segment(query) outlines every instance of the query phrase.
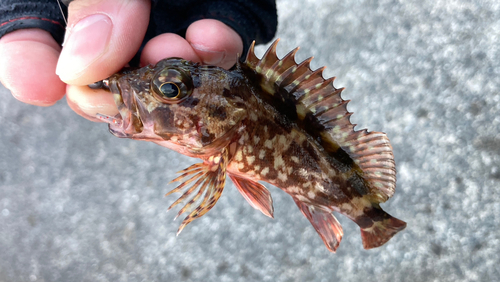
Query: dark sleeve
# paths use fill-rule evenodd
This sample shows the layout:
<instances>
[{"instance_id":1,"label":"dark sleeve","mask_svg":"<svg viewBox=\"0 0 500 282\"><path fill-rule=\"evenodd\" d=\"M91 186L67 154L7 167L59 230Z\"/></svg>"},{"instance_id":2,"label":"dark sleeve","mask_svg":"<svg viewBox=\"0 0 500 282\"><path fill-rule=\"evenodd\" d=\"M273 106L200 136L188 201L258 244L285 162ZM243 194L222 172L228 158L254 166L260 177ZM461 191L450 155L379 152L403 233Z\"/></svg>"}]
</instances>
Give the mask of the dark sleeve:
<instances>
[{"instance_id":1,"label":"dark sleeve","mask_svg":"<svg viewBox=\"0 0 500 282\"><path fill-rule=\"evenodd\" d=\"M39 28L48 31L59 44L62 44L64 38L65 26L66 26L60 9L55 0L32 0L28 1L14 0L0 0L0 38L4 35L14 30L32 28ZM62 6L64 13L67 13L66 8L63 4Z\"/></svg>"}]
</instances>

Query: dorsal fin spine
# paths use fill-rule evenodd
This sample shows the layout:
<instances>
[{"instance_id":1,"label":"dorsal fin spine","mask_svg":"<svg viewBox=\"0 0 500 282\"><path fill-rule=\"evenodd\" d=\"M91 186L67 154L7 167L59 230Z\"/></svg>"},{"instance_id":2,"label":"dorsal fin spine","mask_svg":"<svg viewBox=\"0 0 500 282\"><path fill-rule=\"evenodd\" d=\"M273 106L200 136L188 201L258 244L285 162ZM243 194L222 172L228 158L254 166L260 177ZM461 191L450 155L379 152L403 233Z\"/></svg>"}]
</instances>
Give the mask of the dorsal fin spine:
<instances>
[{"instance_id":1,"label":"dorsal fin spine","mask_svg":"<svg viewBox=\"0 0 500 282\"><path fill-rule=\"evenodd\" d=\"M340 94L341 93L336 91L339 91L333 87L333 82L335 78L333 77L326 80L324 80L320 83L317 83L306 89L309 89L310 96L314 94L319 93L318 94L315 101L313 99L312 103L308 106L312 106L322 102L322 100L335 95ZM334 90L335 91L330 92L325 95L323 95L319 94L320 90L327 86L331 86Z\"/></svg>"},{"instance_id":2,"label":"dorsal fin spine","mask_svg":"<svg viewBox=\"0 0 500 282\"><path fill-rule=\"evenodd\" d=\"M284 80L283 80L281 85L287 85L284 87L292 85L292 89L286 89L291 93L297 87L300 82L300 80L298 80L305 72L310 71L309 65L311 61L310 60L311 58L305 60L299 64L287 69L283 74ZM286 79L289 78L288 80Z\"/></svg>"},{"instance_id":3,"label":"dorsal fin spine","mask_svg":"<svg viewBox=\"0 0 500 282\"><path fill-rule=\"evenodd\" d=\"M279 38L274 41L265 53L261 61L262 64L267 61L273 60L278 60L276 53L276 51L277 45L280 39Z\"/></svg>"},{"instance_id":4,"label":"dorsal fin spine","mask_svg":"<svg viewBox=\"0 0 500 282\"><path fill-rule=\"evenodd\" d=\"M323 79L323 68L312 71L310 67L311 57L299 63L294 62L298 48L291 51L280 60L276 54L277 39L268 49L261 60L255 57L254 44L250 47L245 64L262 77L260 84L265 91L264 95L278 95L282 99L291 99L296 108L296 117L305 122L299 126L308 126L309 122L317 123L324 128L310 134L320 134L312 137L321 137L323 144L330 149L326 152L335 155L336 150L340 148L347 153L352 160L354 166L358 166L360 170L360 175L368 186L371 199L374 203L383 202L393 195L395 187L395 166L392 148L386 135L380 132L354 131L354 126L350 121L351 113L347 111L347 105L350 101L341 99L342 88L336 89L333 84L335 78ZM310 121L303 118L312 114L314 118Z\"/></svg>"},{"instance_id":5,"label":"dorsal fin spine","mask_svg":"<svg viewBox=\"0 0 500 282\"><path fill-rule=\"evenodd\" d=\"M311 81L309 82L299 86L302 88L307 89L308 94L311 90L314 90L314 87L307 87L311 84L312 84L316 85L317 83L313 83L317 80L324 81L322 74L324 67L316 70L310 73L305 73L300 77L296 79L296 80ZM289 90L294 91L298 88L299 85L297 85L293 88Z\"/></svg>"},{"instance_id":6,"label":"dorsal fin spine","mask_svg":"<svg viewBox=\"0 0 500 282\"><path fill-rule=\"evenodd\" d=\"M294 66L296 66L295 59L295 55L299 49L299 46L288 53L283 59L279 60L280 64L279 67L286 70ZM284 73L282 73L277 76L276 81L275 83L279 86L281 86L282 81L285 76Z\"/></svg>"},{"instance_id":7,"label":"dorsal fin spine","mask_svg":"<svg viewBox=\"0 0 500 282\"><path fill-rule=\"evenodd\" d=\"M252 66L256 66L260 60L256 57L254 50L255 45L255 41L254 40L249 48L245 62L250 65Z\"/></svg>"},{"instance_id":8,"label":"dorsal fin spine","mask_svg":"<svg viewBox=\"0 0 500 282\"><path fill-rule=\"evenodd\" d=\"M333 111L337 109L336 108L344 106L344 109L349 102L350 101L343 100L341 101L332 101L329 105L325 106L318 111L316 115L320 118L320 115L325 122L330 122L334 120L339 118L339 115L334 115L336 116L332 117L328 114L329 111Z\"/></svg>"}]
</instances>

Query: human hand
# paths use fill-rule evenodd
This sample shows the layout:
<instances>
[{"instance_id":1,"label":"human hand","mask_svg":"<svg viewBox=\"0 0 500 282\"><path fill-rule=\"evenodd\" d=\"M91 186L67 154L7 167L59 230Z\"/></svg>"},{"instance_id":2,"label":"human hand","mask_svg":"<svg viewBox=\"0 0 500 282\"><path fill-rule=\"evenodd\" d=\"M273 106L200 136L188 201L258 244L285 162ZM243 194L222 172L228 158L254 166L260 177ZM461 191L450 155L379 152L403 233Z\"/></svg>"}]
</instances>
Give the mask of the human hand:
<instances>
[{"instance_id":1,"label":"human hand","mask_svg":"<svg viewBox=\"0 0 500 282\"><path fill-rule=\"evenodd\" d=\"M93 90L85 86L106 78L123 68L137 52L143 40L149 21L150 1L127 1L94 0L90 1L73 1L68 8L68 26L63 50L48 32L38 29L17 30L6 35L0 39L0 80L19 101L40 106L50 106L67 94L67 102L74 111L88 119L98 121L95 117L96 113L111 115L118 113L111 94L103 90ZM167 33L159 35L149 41L144 48L141 57L141 65L154 64L161 59L169 57L181 57L185 59L228 68L232 66L243 49L243 44L239 35L226 25L216 20L204 19L192 23L187 30L185 39L175 34Z\"/></svg>"}]
</instances>

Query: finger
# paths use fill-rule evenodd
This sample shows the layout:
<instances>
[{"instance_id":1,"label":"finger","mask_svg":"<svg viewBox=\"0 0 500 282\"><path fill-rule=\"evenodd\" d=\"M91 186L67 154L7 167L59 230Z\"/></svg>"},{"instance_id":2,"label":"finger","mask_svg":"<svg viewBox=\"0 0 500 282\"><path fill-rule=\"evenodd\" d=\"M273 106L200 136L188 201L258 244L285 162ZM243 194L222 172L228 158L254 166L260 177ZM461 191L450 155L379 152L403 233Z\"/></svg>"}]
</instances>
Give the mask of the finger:
<instances>
[{"instance_id":1,"label":"finger","mask_svg":"<svg viewBox=\"0 0 500 282\"><path fill-rule=\"evenodd\" d=\"M105 114L111 116L117 115L118 111L114 102L113 97L109 92L102 90L93 90L86 86L76 86L68 85L67 90L67 98L69 106L78 114L92 121L101 121L94 118L97 113ZM156 64L159 60L170 57L181 57L193 61L200 61L190 44L183 38L175 34L167 33L155 37L146 44L142 52L141 61L141 65Z\"/></svg>"},{"instance_id":2,"label":"finger","mask_svg":"<svg viewBox=\"0 0 500 282\"><path fill-rule=\"evenodd\" d=\"M145 46L142 52L140 63L142 67L149 64L155 64L159 61L166 58L175 57L179 57L188 60L193 61L200 62L200 59L187 40L180 36L172 33L166 33L157 36L150 40Z\"/></svg>"},{"instance_id":3,"label":"finger","mask_svg":"<svg viewBox=\"0 0 500 282\"><path fill-rule=\"evenodd\" d=\"M65 92L65 85L55 73L55 70L60 50L59 46L48 32L38 29L25 29L12 32L2 37L0 41L0 80L5 87L9 89L14 97L23 102L34 105L43 106L50 106L63 97Z\"/></svg>"},{"instance_id":4,"label":"finger","mask_svg":"<svg viewBox=\"0 0 500 282\"><path fill-rule=\"evenodd\" d=\"M123 1L101 0L79 1L72 1L69 7L68 26L69 26L64 45L57 67L57 72L61 79L70 84L85 85L104 79L123 68L138 50L143 39L149 20L150 2L145 0L137 1ZM97 113L112 115L118 113L112 96L109 92L102 90L93 90L85 86L67 85L67 100L69 105L75 112L88 119L94 121Z\"/></svg>"},{"instance_id":5,"label":"finger","mask_svg":"<svg viewBox=\"0 0 500 282\"><path fill-rule=\"evenodd\" d=\"M243 50L243 43L241 37L232 29L230 27L219 21L211 19L204 19L192 23L188 28L186 32L186 38L203 63L211 65L216 65L227 69L233 66Z\"/></svg>"},{"instance_id":6,"label":"finger","mask_svg":"<svg viewBox=\"0 0 500 282\"><path fill-rule=\"evenodd\" d=\"M96 118L97 113L113 116L119 113L114 100L113 95L105 90L99 89L92 89L87 86L81 86L67 85L67 103L77 114L89 120L97 122L101 122L102 121Z\"/></svg>"},{"instance_id":7,"label":"finger","mask_svg":"<svg viewBox=\"0 0 500 282\"><path fill-rule=\"evenodd\" d=\"M76 85L86 85L103 79L120 70L137 52L144 37L149 20L150 6L150 1L145 0L135 1L93 0L78 0L71 2L68 8L68 28L56 72L65 83Z\"/></svg>"}]
</instances>

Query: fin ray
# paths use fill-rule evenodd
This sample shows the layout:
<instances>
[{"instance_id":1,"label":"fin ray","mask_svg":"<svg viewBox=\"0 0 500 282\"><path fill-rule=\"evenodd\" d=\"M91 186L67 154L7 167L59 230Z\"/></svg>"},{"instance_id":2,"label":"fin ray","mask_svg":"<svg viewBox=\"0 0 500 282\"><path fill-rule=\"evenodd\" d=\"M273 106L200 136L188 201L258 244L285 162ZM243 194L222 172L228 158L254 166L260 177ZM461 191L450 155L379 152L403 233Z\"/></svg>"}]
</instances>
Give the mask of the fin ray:
<instances>
[{"instance_id":1,"label":"fin ray","mask_svg":"<svg viewBox=\"0 0 500 282\"><path fill-rule=\"evenodd\" d=\"M322 239L327 248L332 252L335 252L339 245L343 235L343 230L339 222L331 212L322 210L318 208L310 206L294 198L294 200L297 205L306 218L308 219Z\"/></svg>"},{"instance_id":2,"label":"fin ray","mask_svg":"<svg viewBox=\"0 0 500 282\"><path fill-rule=\"evenodd\" d=\"M222 194L224 188L226 176L226 169L228 157L227 149L223 149L217 165L217 169L214 171L210 170L209 169L207 173L211 176L212 180L208 186L203 200L198 207L194 210L186 217L178 228L177 235L191 222L196 219L202 216L214 207L216 203ZM214 164L208 165L207 164L207 168L211 167Z\"/></svg>"},{"instance_id":3,"label":"fin ray","mask_svg":"<svg viewBox=\"0 0 500 282\"><path fill-rule=\"evenodd\" d=\"M180 209L178 213L174 219L175 220L182 214L188 210L193 204L195 204L206 191L207 185L208 187L212 184L210 184L213 180L213 178L205 177L205 181L201 185L197 193L184 207Z\"/></svg>"},{"instance_id":4,"label":"fin ray","mask_svg":"<svg viewBox=\"0 0 500 282\"><path fill-rule=\"evenodd\" d=\"M396 176L394 159L391 146L387 137L384 133L376 132L369 133L365 130L355 131L350 119L351 113L347 111L347 101L342 99L341 94L343 88L336 89L333 84L334 78L323 79L323 67L314 71L310 68L311 57L300 63L295 62L296 48L280 60L276 54L277 39L266 52L260 61L256 56L252 45L243 65L260 75L257 82L262 86L264 98L280 111L312 136L315 140L320 140L327 153L334 158L347 154L350 160L343 159L341 162L357 170L366 183L370 195L375 203L384 202L394 194ZM295 104L297 113L287 113L290 104Z\"/></svg>"},{"instance_id":5,"label":"fin ray","mask_svg":"<svg viewBox=\"0 0 500 282\"><path fill-rule=\"evenodd\" d=\"M384 202L394 194L396 186L396 172L394 158L391 145L385 133L375 132L360 131L355 135L351 136L346 142L347 147L355 146L355 150L350 150L350 155L354 157L356 163L364 172L364 178L370 186L377 188L370 191L377 203Z\"/></svg>"},{"instance_id":6,"label":"fin ray","mask_svg":"<svg viewBox=\"0 0 500 282\"><path fill-rule=\"evenodd\" d=\"M235 175L229 174L231 179L241 194L252 207L261 211L265 215L274 219L273 214L274 210L273 205L273 201L270 193L267 188L263 185L257 182L252 181Z\"/></svg>"},{"instance_id":7,"label":"fin ray","mask_svg":"<svg viewBox=\"0 0 500 282\"><path fill-rule=\"evenodd\" d=\"M174 193L180 192L183 188L190 184L190 183L198 178L202 175L203 175L203 173L200 169L200 171L196 171L192 177L186 180L179 185L177 187L165 194L165 197L170 195ZM181 177L174 179L177 183L177 181L180 181L189 175L182 174Z\"/></svg>"},{"instance_id":8,"label":"fin ray","mask_svg":"<svg viewBox=\"0 0 500 282\"><path fill-rule=\"evenodd\" d=\"M211 158L210 161L207 160L203 163L193 165L181 171L182 175L174 179L174 181L184 181L174 189L165 195L169 195L175 192L179 192L196 180L196 182L186 191L168 208L169 210L190 196L198 189L198 191L191 199L178 213L176 217L177 218L200 199L203 194L204 194L203 200L199 204L183 221L179 227L177 235L192 221L202 216L211 209L213 208L220 197L224 188L226 176L226 169L228 156L227 149L223 149L219 158ZM213 161L211 160L217 160L217 164ZM215 170L211 169L216 166Z\"/></svg>"},{"instance_id":9,"label":"fin ray","mask_svg":"<svg viewBox=\"0 0 500 282\"><path fill-rule=\"evenodd\" d=\"M173 203L169 206L167 210L169 210L171 209L178 204L188 197L200 186L200 189L201 189L200 183L206 179L200 172L200 176L196 177L198 179L196 183L195 183L180 197ZM185 182L178 186L178 187L185 183L187 182Z\"/></svg>"},{"instance_id":10,"label":"fin ray","mask_svg":"<svg viewBox=\"0 0 500 282\"><path fill-rule=\"evenodd\" d=\"M376 248L381 246L391 239L394 235L401 231L405 229L407 223L403 221L391 216L381 209L377 209L380 214L376 220L368 227L361 228L361 232L363 247L366 249Z\"/></svg>"}]
</instances>

